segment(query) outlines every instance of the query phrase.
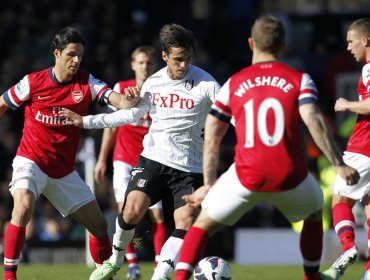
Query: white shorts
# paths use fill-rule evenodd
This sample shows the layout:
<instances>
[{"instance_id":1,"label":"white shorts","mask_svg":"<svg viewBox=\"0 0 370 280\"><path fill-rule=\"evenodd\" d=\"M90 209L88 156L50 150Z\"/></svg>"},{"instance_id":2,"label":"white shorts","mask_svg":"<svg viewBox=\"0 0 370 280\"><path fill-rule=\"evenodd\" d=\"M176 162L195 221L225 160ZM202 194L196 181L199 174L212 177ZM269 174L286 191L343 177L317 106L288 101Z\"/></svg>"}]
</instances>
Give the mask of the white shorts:
<instances>
[{"instance_id":1,"label":"white shorts","mask_svg":"<svg viewBox=\"0 0 370 280\"><path fill-rule=\"evenodd\" d=\"M129 164L122 161L113 161L113 185L114 195L117 203L124 203L125 199L125 194L127 189L128 183L131 177L131 171L133 168L133 166ZM158 209L162 209L162 201L159 201L159 202L150 207L150 209L156 208Z\"/></svg>"},{"instance_id":2,"label":"white shorts","mask_svg":"<svg viewBox=\"0 0 370 280\"><path fill-rule=\"evenodd\" d=\"M258 203L264 201L270 202L281 211L288 220L292 222L303 220L316 211L322 209L323 205L323 194L316 180L309 174L304 181L294 188L287 191L279 192L253 192L244 187L240 182L236 173L235 164L232 164L229 169L218 179L207 195L202 203L202 208L205 210L209 217L218 222L230 226L235 224L244 214Z\"/></svg>"},{"instance_id":3,"label":"white shorts","mask_svg":"<svg viewBox=\"0 0 370 280\"><path fill-rule=\"evenodd\" d=\"M16 156L13 161L13 169L12 180L9 185L10 187L10 191L13 195L15 190L21 188L30 190L35 194L36 200L42 194L46 197L57 210L65 217L73 213L83 206L96 199L88 186L80 177L76 171L74 171L64 177L59 179L51 178L42 171L34 161L20 156Z\"/></svg>"},{"instance_id":4,"label":"white shorts","mask_svg":"<svg viewBox=\"0 0 370 280\"><path fill-rule=\"evenodd\" d=\"M361 154L348 152L345 152L343 158L344 162L348 165L356 169L360 175L360 179L358 183L354 185L349 186L343 178L338 175L336 177L333 192L339 195L351 198L355 200L361 200L362 198L370 193L370 158Z\"/></svg>"}]
</instances>

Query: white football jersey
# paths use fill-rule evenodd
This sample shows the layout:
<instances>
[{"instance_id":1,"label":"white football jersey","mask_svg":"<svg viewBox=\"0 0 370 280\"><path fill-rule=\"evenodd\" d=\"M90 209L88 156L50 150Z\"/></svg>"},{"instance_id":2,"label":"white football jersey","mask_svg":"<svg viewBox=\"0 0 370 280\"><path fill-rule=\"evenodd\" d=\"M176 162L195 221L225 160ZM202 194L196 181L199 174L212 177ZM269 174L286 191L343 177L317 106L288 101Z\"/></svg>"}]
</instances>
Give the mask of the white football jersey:
<instances>
[{"instance_id":1,"label":"white football jersey","mask_svg":"<svg viewBox=\"0 0 370 280\"><path fill-rule=\"evenodd\" d=\"M171 167L184 171L198 173L202 173L202 163L205 119L215 99L215 97L220 88L218 82L209 74L196 66L190 65L187 73L184 78L177 80L170 79L167 73L167 66L161 69L146 80L141 90L141 95L150 94L152 102L150 113L152 121L148 134L144 138L143 144L144 149L141 155L145 157Z\"/></svg>"}]
</instances>

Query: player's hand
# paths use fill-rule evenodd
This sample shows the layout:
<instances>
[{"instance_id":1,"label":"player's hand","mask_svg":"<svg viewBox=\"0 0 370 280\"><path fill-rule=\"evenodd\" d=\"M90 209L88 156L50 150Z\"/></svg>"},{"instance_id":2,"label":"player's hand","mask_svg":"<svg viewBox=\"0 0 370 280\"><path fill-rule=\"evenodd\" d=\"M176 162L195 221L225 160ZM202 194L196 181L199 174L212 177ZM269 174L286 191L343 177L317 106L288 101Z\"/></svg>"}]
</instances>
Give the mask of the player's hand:
<instances>
[{"instance_id":1,"label":"player's hand","mask_svg":"<svg viewBox=\"0 0 370 280\"><path fill-rule=\"evenodd\" d=\"M83 126L83 121L82 116L66 108L62 108L62 111L59 112L59 115L66 118L65 123L67 125L71 125L76 126L82 128Z\"/></svg>"},{"instance_id":2,"label":"player's hand","mask_svg":"<svg viewBox=\"0 0 370 280\"><path fill-rule=\"evenodd\" d=\"M199 187L193 194L187 195L182 196L182 199L190 206L196 208L196 207L200 207L201 203L212 186L207 185Z\"/></svg>"},{"instance_id":3,"label":"player's hand","mask_svg":"<svg viewBox=\"0 0 370 280\"><path fill-rule=\"evenodd\" d=\"M107 167L106 162L99 160L98 160L95 167L94 172L94 178L97 183L99 183L103 181L104 176L106 172Z\"/></svg>"},{"instance_id":4,"label":"player's hand","mask_svg":"<svg viewBox=\"0 0 370 280\"><path fill-rule=\"evenodd\" d=\"M338 98L336 102L334 108L335 112L346 112L347 110L348 102L349 102L348 100L343 98Z\"/></svg>"},{"instance_id":5,"label":"player's hand","mask_svg":"<svg viewBox=\"0 0 370 280\"><path fill-rule=\"evenodd\" d=\"M140 88L137 86L133 87L128 87L124 89L124 92L127 99L131 104L131 106L134 106L139 102L140 98Z\"/></svg>"},{"instance_id":6,"label":"player's hand","mask_svg":"<svg viewBox=\"0 0 370 280\"><path fill-rule=\"evenodd\" d=\"M337 173L344 179L349 186L357 184L360 178L360 176L356 169L346 165L341 165L343 166L337 166L336 169Z\"/></svg>"}]
</instances>

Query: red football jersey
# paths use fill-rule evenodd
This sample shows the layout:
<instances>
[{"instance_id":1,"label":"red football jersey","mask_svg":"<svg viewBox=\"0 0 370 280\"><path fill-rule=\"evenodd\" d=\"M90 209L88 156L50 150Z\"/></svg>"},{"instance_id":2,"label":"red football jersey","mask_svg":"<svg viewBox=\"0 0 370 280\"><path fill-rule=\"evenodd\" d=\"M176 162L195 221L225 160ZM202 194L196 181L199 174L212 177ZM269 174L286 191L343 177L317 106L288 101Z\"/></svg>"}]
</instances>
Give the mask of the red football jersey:
<instances>
[{"instance_id":1,"label":"red football jersey","mask_svg":"<svg viewBox=\"0 0 370 280\"><path fill-rule=\"evenodd\" d=\"M309 75L295 70L279 62L265 62L250 66L233 75L222 88L212 110L212 114L224 120L235 119L235 129L237 142L235 149L235 161L237 174L242 184L247 188L254 191L269 192L276 192L290 189L296 186L307 176L308 170L303 150L301 126L302 122L299 112L299 105L309 102L317 102L317 89Z\"/></svg>"},{"instance_id":2,"label":"red football jersey","mask_svg":"<svg viewBox=\"0 0 370 280\"><path fill-rule=\"evenodd\" d=\"M151 123L151 119L148 112L144 117L140 119L135 123L122 126L118 127L117 132L117 136L113 154L113 161L117 160L122 161L131 165L135 166L140 155L143 149L143 139L148 130ZM113 89L116 91L123 93L125 88L136 85L135 80L127 80L125 81L121 81L116 84Z\"/></svg>"},{"instance_id":3,"label":"red football jersey","mask_svg":"<svg viewBox=\"0 0 370 280\"><path fill-rule=\"evenodd\" d=\"M369 143L370 135L370 115L364 115L358 114L357 120L352 133L348 141L346 150L350 152L358 153L370 157L370 147ZM362 74L359 80L358 86L358 90L359 100L364 100L369 97L370 89L370 62L362 67Z\"/></svg>"},{"instance_id":4,"label":"red football jersey","mask_svg":"<svg viewBox=\"0 0 370 280\"><path fill-rule=\"evenodd\" d=\"M53 74L52 67L44 70L26 75L23 79L4 93L4 101L13 109L17 109L22 105L25 107L23 135L16 154L32 160L49 176L55 178L60 178L65 176L74 170L75 161L78 145L80 133L80 129L73 126L65 126L65 118L60 117L58 113L63 107L71 110L81 115L85 115L91 102L102 95L108 88L106 84L102 82L83 70L79 70L71 82L65 83L61 83L56 80Z\"/></svg>"}]
</instances>

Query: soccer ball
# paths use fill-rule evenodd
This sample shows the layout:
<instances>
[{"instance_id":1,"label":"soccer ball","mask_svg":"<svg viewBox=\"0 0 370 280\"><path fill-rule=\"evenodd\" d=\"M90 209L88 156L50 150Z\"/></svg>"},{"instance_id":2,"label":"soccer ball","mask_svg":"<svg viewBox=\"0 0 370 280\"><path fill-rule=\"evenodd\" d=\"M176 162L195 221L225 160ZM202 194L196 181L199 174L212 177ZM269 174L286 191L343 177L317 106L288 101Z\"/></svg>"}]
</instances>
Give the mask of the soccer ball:
<instances>
[{"instance_id":1,"label":"soccer ball","mask_svg":"<svg viewBox=\"0 0 370 280\"><path fill-rule=\"evenodd\" d=\"M206 257L200 261L194 270L194 279L197 280L231 280L231 269L228 263L223 259L219 257L215 256L209 256L211 257Z\"/></svg>"}]
</instances>

